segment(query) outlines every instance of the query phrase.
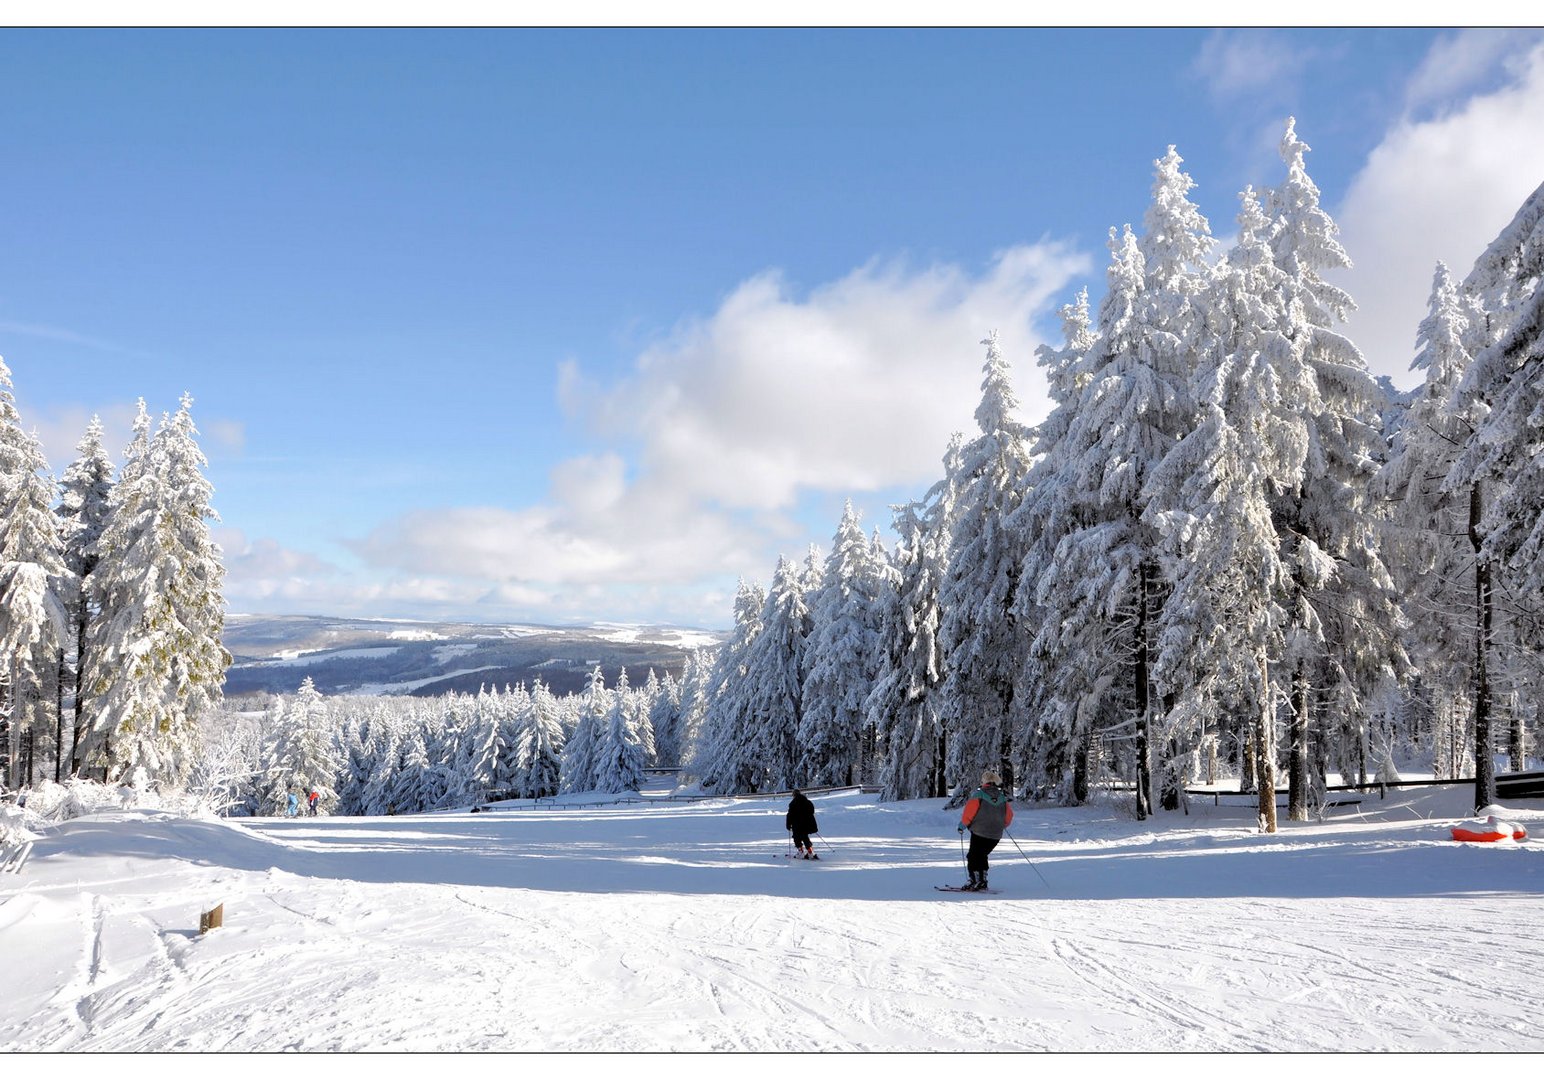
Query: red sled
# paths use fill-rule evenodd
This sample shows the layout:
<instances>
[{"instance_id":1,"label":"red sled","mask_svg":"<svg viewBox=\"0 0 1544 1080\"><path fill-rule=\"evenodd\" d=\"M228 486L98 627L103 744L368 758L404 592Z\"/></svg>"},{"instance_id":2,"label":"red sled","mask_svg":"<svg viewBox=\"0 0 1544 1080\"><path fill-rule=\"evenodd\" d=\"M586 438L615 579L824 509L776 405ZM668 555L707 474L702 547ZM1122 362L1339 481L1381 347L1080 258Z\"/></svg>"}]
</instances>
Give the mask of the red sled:
<instances>
[{"instance_id":1,"label":"red sled","mask_svg":"<svg viewBox=\"0 0 1544 1080\"><path fill-rule=\"evenodd\" d=\"M1455 841L1472 842L1493 842L1508 839L1516 841L1527 840L1527 831L1521 827L1492 819L1485 823L1473 822L1451 828L1452 837Z\"/></svg>"}]
</instances>

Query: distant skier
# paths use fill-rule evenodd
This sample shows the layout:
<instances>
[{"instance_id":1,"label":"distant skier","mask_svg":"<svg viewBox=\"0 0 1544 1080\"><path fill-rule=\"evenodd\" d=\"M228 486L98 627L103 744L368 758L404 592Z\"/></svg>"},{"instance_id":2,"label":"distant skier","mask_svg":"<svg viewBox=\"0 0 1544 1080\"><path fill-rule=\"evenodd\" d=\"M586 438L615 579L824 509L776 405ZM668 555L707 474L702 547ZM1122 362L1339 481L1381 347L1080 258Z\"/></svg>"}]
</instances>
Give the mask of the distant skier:
<instances>
[{"instance_id":1,"label":"distant skier","mask_svg":"<svg viewBox=\"0 0 1544 1080\"><path fill-rule=\"evenodd\" d=\"M811 836L818 832L818 828L814 808L811 801L795 788L785 818L785 826L792 834L796 857L808 859L818 859L811 841Z\"/></svg>"},{"instance_id":2,"label":"distant skier","mask_svg":"<svg viewBox=\"0 0 1544 1080\"><path fill-rule=\"evenodd\" d=\"M982 774L982 784L965 804L957 831L963 833L969 828L971 837L967 860L970 882L962 888L971 891L983 891L987 889L988 855L997 845L1013 818L1013 811L1007 795L1000 788L1001 776L989 768Z\"/></svg>"},{"instance_id":3,"label":"distant skier","mask_svg":"<svg viewBox=\"0 0 1544 1080\"><path fill-rule=\"evenodd\" d=\"M291 817L297 816L299 802L297 792L293 789L288 792L287 803L286 816Z\"/></svg>"},{"instance_id":4,"label":"distant skier","mask_svg":"<svg viewBox=\"0 0 1544 1080\"><path fill-rule=\"evenodd\" d=\"M313 789L309 794L308 799L309 816L317 816L318 811L319 793Z\"/></svg>"}]
</instances>

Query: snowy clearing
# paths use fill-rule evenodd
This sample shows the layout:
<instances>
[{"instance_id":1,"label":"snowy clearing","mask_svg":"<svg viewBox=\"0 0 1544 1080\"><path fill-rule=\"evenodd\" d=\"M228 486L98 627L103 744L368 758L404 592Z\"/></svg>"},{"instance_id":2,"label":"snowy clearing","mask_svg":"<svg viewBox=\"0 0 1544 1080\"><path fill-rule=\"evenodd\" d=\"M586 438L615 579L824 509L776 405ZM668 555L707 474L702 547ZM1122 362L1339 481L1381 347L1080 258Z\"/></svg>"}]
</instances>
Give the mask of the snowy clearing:
<instances>
[{"instance_id":1,"label":"snowy clearing","mask_svg":"<svg viewBox=\"0 0 1544 1080\"><path fill-rule=\"evenodd\" d=\"M331 660L350 658L379 658L393 655L401 651L401 646L381 646L339 650L284 650L276 654L276 659L252 662L251 666L259 667L307 666Z\"/></svg>"},{"instance_id":2,"label":"snowy clearing","mask_svg":"<svg viewBox=\"0 0 1544 1080\"><path fill-rule=\"evenodd\" d=\"M1541 1051L1539 971L1544 971L1544 844L1457 844L1447 830L1467 817L1468 789L1425 789L1334 811L1335 819L1256 833L1251 810L1197 800L1191 816L1138 824L1113 807L1020 808L1012 835L993 855L992 896L937 894L932 886L964 880L954 815L938 800L885 804L855 792L817 796L820 862L788 860L781 798L552 806L383 818L188 820L137 810L72 820L41 837L21 875L0 874L0 949L11 970L0 1012L1 1051L1347 1051ZM224 902L224 928L198 936L199 911ZM1544 834L1544 811L1508 806L1507 818Z\"/></svg>"}]
</instances>

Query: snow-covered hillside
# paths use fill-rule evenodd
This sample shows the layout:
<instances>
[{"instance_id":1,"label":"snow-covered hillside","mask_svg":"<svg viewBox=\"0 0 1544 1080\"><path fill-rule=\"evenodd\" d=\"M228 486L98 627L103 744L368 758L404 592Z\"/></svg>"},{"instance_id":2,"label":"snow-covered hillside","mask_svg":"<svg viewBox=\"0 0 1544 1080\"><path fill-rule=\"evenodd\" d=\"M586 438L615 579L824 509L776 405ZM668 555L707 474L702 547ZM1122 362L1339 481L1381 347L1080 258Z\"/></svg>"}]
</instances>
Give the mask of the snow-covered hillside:
<instances>
[{"instance_id":1,"label":"snow-covered hillside","mask_svg":"<svg viewBox=\"0 0 1544 1080\"><path fill-rule=\"evenodd\" d=\"M932 886L963 880L954 814L938 800L884 804L857 792L817 796L822 862L788 861L782 799L497 806L494 810L386 818L208 821L127 810L74 820L47 832L20 875L0 875L0 951L8 967L0 1007L0 1050L168 1050L963 1051L1544 1050L1537 974L1544 969L1544 843L1462 845L1447 838L1471 792L1462 787L1366 798L1328 820L1257 833L1252 809L1197 802L1190 816L1138 823L1109 808L1021 809L1012 836L993 856L992 895L947 895ZM223 901L224 927L199 937L198 912ZM1544 811L1524 802L1507 816L1544 833Z\"/></svg>"},{"instance_id":2,"label":"snow-covered hillside","mask_svg":"<svg viewBox=\"0 0 1544 1080\"><path fill-rule=\"evenodd\" d=\"M530 685L538 677L557 694L579 692L589 671L599 663L613 682L623 666L640 686L650 669L679 676L688 652L716 644L720 635L684 628L604 624L593 627L561 627L234 614L227 616L223 642L235 657L224 684L227 697L254 692L293 694L303 678L310 676L318 689L327 694L441 694L453 691L476 693L480 686Z\"/></svg>"}]
</instances>

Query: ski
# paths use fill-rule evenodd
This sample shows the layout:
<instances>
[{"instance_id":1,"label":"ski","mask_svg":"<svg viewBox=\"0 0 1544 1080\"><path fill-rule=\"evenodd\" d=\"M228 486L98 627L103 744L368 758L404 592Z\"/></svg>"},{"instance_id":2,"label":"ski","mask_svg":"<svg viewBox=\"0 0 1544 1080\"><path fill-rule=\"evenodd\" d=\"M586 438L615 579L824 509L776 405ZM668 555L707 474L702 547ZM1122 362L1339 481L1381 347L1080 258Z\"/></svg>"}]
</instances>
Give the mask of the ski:
<instances>
[{"instance_id":1,"label":"ski","mask_svg":"<svg viewBox=\"0 0 1544 1080\"><path fill-rule=\"evenodd\" d=\"M933 886L938 891L952 893L970 893L983 892L989 894L998 894L1000 890L990 888L983 890L979 890L957 886Z\"/></svg>"}]
</instances>

